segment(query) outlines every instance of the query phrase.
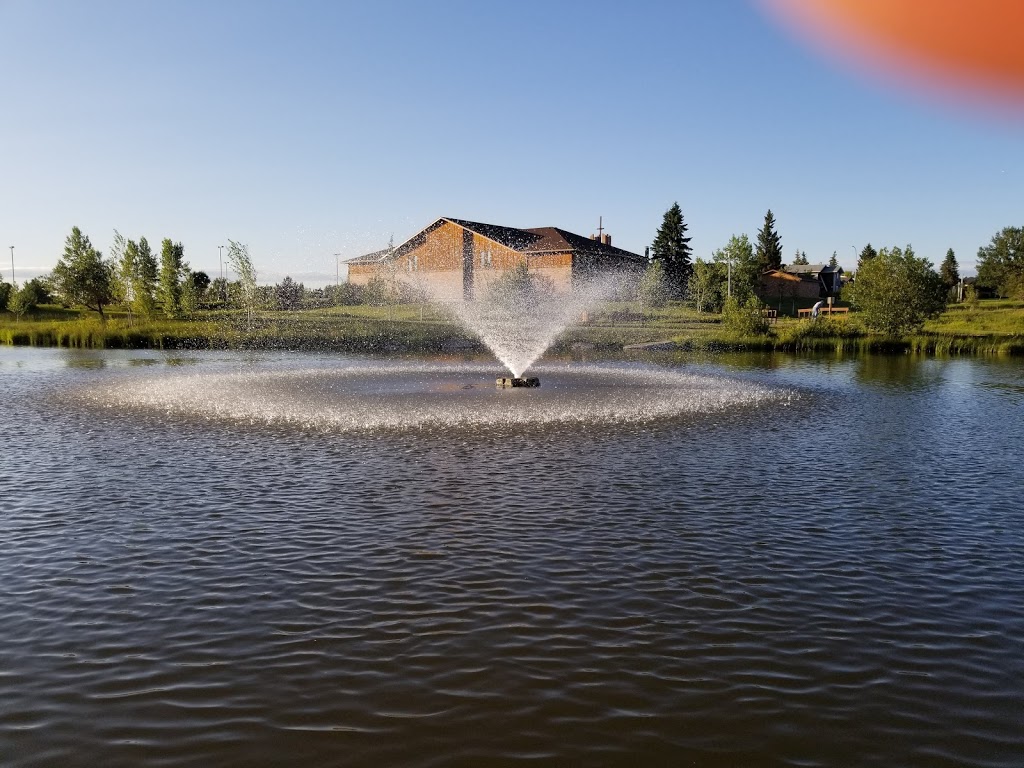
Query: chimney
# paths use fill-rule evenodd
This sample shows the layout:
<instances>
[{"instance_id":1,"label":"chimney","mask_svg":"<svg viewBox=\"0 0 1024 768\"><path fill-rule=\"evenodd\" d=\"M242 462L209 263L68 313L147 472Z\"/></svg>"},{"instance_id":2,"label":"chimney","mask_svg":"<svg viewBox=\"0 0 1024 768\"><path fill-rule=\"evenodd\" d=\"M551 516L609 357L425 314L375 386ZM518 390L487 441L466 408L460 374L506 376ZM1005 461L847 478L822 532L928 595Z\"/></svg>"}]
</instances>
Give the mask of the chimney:
<instances>
[{"instance_id":1,"label":"chimney","mask_svg":"<svg viewBox=\"0 0 1024 768\"><path fill-rule=\"evenodd\" d=\"M611 235L606 233L601 236L601 242L606 245L611 246Z\"/></svg>"},{"instance_id":2,"label":"chimney","mask_svg":"<svg viewBox=\"0 0 1024 768\"><path fill-rule=\"evenodd\" d=\"M591 234L590 237L591 240L595 240L595 242L598 238L598 236L594 234Z\"/></svg>"}]
</instances>

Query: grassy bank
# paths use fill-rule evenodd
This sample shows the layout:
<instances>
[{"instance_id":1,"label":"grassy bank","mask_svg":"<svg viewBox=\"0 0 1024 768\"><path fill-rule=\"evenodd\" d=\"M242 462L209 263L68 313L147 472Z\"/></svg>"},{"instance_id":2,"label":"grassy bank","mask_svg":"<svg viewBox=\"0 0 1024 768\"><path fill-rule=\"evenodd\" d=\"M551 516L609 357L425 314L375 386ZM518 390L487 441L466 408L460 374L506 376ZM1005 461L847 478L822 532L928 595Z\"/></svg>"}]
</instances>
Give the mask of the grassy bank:
<instances>
[{"instance_id":1,"label":"grassy bank","mask_svg":"<svg viewBox=\"0 0 1024 768\"><path fill-rule=\"evenodd\" d=\"M283 349L361 352L433 352L459 349L483 351L483 344L438 308L425 304L390 307L360 306L289 312L266 311L249 318L238 312L206 312L191 320L142 320L114 312L103 323L95 314L48 306L19 320L0 312L0 343L15 345L126 349ZM868 333L854 314L820 318L815 321L780 318L764 336L736 336L723 327L721 315L697 312L677 305L652 310L628 304L607 305L570 328L555 342L554 351L566 351L580 345L613 351L627 345L670 340L679 348L710 351L749 350L798 352L817 351L837 353L900 352L959 355L1024 355L1024 302L992 301L951 307L913 336L893 340Z\"/></svg>"}]
</instances>

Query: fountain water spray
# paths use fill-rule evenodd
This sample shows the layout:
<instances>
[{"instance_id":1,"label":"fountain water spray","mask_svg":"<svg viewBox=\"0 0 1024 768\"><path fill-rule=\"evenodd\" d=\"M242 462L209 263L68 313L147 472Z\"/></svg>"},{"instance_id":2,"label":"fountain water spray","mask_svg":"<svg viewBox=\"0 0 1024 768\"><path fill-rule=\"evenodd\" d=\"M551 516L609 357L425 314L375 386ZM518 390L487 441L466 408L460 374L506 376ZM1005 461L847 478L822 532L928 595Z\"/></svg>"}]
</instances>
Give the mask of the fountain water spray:
<instances>
[{"instance_id":1,"label":"fountain water spray","mask_svg":"<svg viewBox=\"0 0 1024 768\"><path fill-rule=\"evenodd\" d=\"M556 293L545 279L528 272L525 267L510 271L487 286L482 297L453 306L456 316L462 324L478 336L512 375L511 381L520 382L503 384L506 379L498 379L498 386L539 386L537 379L523 379L522 375L570 325L601 302L608 299L621 284L621 275L606 275L577 283L570 294Z\"/></svg>"}]
</instances>

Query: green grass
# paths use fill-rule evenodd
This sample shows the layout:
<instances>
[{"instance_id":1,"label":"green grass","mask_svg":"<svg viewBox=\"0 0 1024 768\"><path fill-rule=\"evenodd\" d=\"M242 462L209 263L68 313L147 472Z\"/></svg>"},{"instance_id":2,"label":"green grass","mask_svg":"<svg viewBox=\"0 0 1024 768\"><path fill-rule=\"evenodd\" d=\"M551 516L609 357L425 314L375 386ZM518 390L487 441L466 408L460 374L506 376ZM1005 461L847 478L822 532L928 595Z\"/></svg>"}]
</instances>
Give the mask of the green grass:
<instances>
[{"instance_id":1,"label":"green grass","mask_svg":"<svg viewBox=\"0 0 1024 768\"><path fill-rule=\"evenodd\" d=\"M92 313L47 305L16 321L10 313L0 313L0 344L94 348L198 349L211 348L328 350L369 352L483 350L482 343L451 319L442 306L401 305L391 307L349 306L291 312L259 312L249 321L241 311L203 311L195 320L131 319L122 311L109 312L105 323ZM889 339L866 332L855 313L812 321L781 317L766 336L736 337L723 328L719 314L699 313L676 302L657 309L624 303L610 303L589 314L586 321L572 326L554 343L556 353L581 344L610 351L631 344L671 340L681 348L713 351L734 350L860 352L908 351L935 354L1024 355L1024 302L982 301L976 306L956 305L925 325L920 333L901 339Z\"/></svg>"}]
</instances>

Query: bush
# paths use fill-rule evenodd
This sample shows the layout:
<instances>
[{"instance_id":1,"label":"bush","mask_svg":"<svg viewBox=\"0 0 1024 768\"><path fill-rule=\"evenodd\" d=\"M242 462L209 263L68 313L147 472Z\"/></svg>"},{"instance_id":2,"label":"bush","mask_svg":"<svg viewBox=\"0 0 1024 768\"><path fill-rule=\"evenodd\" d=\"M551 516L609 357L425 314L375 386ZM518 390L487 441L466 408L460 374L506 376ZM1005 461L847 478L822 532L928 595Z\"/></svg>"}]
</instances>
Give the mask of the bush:
<instances>
[{"instance_id":1,"label":"bush","mask_svg":"<svg viewBox=\"0 0 1024 768\"><path fill-rule=\"evenodd\" d=\"M734 336L747 337L765 335L769 332L769 322L762 312L763 307L760 301L754 297L749 297L741 304L736 297L727 297L723 309L723 327Z\"/></svg>"}]
</instances>

